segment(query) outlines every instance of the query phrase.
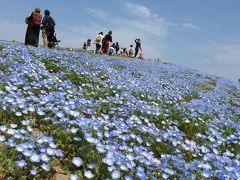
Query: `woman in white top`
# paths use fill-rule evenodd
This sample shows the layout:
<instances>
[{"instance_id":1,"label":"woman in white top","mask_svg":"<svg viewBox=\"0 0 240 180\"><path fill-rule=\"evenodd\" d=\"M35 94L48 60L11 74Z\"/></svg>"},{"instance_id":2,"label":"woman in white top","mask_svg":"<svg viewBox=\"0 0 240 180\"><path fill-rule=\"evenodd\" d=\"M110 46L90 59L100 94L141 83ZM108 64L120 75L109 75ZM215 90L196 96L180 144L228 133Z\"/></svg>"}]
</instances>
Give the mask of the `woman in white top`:
<instances>
[{"instance_id":1,"label":"woman in white top","mask_svg":"<svg viewBox=\"0 0 240 180\"><path fill-rule=\"evenodd\" d=\"M101 43L103 39L103 32L100 32L96 37L95 44L96 42L96 53L100 52L101 47Z\"/></svg>"}]
</instances>

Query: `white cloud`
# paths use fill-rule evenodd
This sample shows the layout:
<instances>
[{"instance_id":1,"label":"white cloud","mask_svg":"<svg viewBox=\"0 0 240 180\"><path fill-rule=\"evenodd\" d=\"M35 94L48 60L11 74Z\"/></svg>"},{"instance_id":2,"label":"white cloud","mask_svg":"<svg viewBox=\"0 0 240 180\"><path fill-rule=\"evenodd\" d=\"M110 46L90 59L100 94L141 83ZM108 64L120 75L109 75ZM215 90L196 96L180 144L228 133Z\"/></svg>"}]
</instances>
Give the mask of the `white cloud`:
<instances>
[{"instance_id":1,"label":"white cloud","mask_svg":"<svg viewBox=\"0 0 240 180\"><path fill-rule=\"evenodd\" d=\"M181 25L183 29L188 29L193 30L202 31L202 27L201 29L200 27L196 25L191 23L185 23L187 22L181 24Z\"/></svg>"},{"instance_id":2,"label":"white cloud","mask_svg":"<svg viewBox=\"0 0 240 180\"><path fill-rule=\"evenodd\" d=\"M203 29L197 25L196 24L183 22L184 23L177 23L173 24L176 28L176 30L183 31L203 31Z\"/></svg>"},{"instance_id":3,"label":"white cloud","mask_svg":"<svg viewBox=\"0 0 240 180\"><path fill-rule=\"evenodd\" d=\"M150 18L152 15L151 10L145 6L138 4L136 4L128 2L127 1L126 6L127 8L129 13L142 18L144 17L146 18Z\"/></svg>"},{"instance_id":4,"label":"white cloud","mask_svg":"<svg viewBox=\"0 0 240 180\"><path fill-rule=\"evenodd\" d=\"M94 17L103 19L107 19L109 16L106 12L100 9L96 9L88 8L86 10L89 15Z\"/></svg>"}]
</instances>

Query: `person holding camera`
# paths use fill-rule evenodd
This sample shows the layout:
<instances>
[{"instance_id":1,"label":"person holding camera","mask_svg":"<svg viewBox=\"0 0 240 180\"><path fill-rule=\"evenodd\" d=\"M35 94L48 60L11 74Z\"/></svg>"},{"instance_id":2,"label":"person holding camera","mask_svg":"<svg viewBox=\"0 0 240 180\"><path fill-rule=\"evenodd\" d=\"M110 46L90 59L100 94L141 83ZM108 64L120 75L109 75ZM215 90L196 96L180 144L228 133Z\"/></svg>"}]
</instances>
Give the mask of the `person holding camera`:
<instances>
[{"instance_id":1,"label":"person holding camera","mask_svg":"<svg viewBox=\"0 0 240 180\"><path fill-rule=\"evenodd\" d=\"M136 46L135 47L135 56L134 57L136 58L138 54L140 48L140 50L142 50L141 45L140 39L138 38L139 39L135 39Z\"/></svg>"}]
</instances>

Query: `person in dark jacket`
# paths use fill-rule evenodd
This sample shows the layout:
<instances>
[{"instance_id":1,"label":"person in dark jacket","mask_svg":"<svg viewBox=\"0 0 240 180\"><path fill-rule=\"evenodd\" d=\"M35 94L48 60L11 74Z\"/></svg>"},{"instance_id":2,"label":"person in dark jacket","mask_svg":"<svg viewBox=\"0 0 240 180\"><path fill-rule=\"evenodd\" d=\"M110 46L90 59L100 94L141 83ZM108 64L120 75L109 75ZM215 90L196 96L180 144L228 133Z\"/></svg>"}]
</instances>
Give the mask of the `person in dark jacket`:
<instances>
[{"instance_id":1,"label":"person in dark jacket","mask_svg":"<svg viewBox=\"0 0 240 180\"><path fill-rule=\"evenodd\" d=\"M112 41L112 31L109 31L107 35L106 34L103 40L102 51L102 53L107 55L109 50L109 47Z\"/></svg>"},{"instance_id":2,"label":"person in dark jacket","mask_svg":"<svg viewBox=\"0 0 240 180\"><path fill-rule=\"evenodd\" d=\"M35 8L35 10L27 17L25 21L28 25L25 37L25 45L31 45L37 47L39 46L39 37L40 27L42 19L42 17L40 13L41 12L40 8Z\"/></svg>"},{"instance_id":3,"label":"person in dark jacket","mask_svg":"<svg viewBox=\"0 0 240 180\"><path fill-rule=\"evenodd\" d=\"M141 50L142 49L141 46L140 39L135 39L136 46L135 47L135 57L134 55L135 59L139 51L139 48Z\"/></svg>"},{"instance_id":4,"label":"person in dark jacket","mask_svg":"<svg viewBox=\"0 0 240 180\"><path fill-rule=\"evenodd\" d=\"M120 48L119 44L120 43L116 42L116 53L117 55Z\"/></svg>"},{"instance_id":5,"label":"person in dark jacket","mask_svg":"<svg viewBox=\"0 0 240 180\"><path fill-rule=\"evenodd\" d=\"M43 19L41 28L42 30L42 35L44 47L48 47L50 39L54 36L55 28L55 23L54 19L50 16L50 12L49 10L45 10L44 12L44 16L45 15Z\"/></svg>"}]
</instances>

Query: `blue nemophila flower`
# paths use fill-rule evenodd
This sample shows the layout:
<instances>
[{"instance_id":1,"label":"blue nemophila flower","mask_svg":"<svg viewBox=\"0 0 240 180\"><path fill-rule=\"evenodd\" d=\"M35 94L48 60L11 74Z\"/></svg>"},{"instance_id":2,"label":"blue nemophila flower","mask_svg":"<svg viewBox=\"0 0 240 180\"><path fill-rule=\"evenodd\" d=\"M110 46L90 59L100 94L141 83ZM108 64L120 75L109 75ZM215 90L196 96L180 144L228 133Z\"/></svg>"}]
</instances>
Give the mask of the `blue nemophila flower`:
<instances>
[{"instance_id":1,"label":"blue nemophila flower","mask_svg":"<svg viewBox=\"0 0 240 180\"><path fill-rule=\"evenodd\" d=\"M58 147L57 146L55 143L51 142L50 141L49 146L54 149Z\"/></svg>"},{"instance_id":2,"label":"blue nemophila flower","mask_svg":"<svg viewBox=\"0 0 240 180\"><path fill-rule=\"evenodd\" d=\"M113 158L109 158L105 157L104 159L103 157L103 162L110 166L111 166L115 163L114 162Z\"/></svg>"},{"instance_id":3,"label":"blue nemophila flower","mask_svg":"<svg viewBox=\"0 0 240 180\"><path fill-rule=\"evenodd\" d=\"M26 126L30 125L30 120L22 120L21 123L22 125Z\"/></svg>"},{"instance_id":4,"label":"blue nemophila flower","mask_svg":"<svg viewBox=\"0 0 240 180\"><path fill-rule=\"evenodd\" d=\"M47 172L50 170L49 166L47 164L43 163L41 166L41 168Z\"/></svg>"},{"instance_id":5,"label":"blue nemophila flower","mask_svg":"<svg viewBox=\"0 0 240 180\"><path fill-rule=\"evenodd\" d=\"M76 141L80 141L83 140L79 137L74 137L73 139Z\"/></svg>"},{"instance_id":6,"label":"blue nemophila flower","mask_svg":"<svg viewBox=\"0 0 240 180\"><path fill-rule=\"evenodd\" d=\"M114 170L111 174L112 178L115 179L119 179L121 175L120 171L116 170Z\"/></svg>"},{"instance_id":7,"label":"blue nemophila flower","mask_svg":"<svg viewBox=\"0 0 240 180\"><path fill-rule=\"evenodd\" d=\"M4 135L0 135L0 142L4 142L6 139Z\"/></svg>"},{"instance_id":8,"label":"blue nemophila flower","mask_svg":"<svg viewBox=\"0 0 240 180\"><path fill-rule=\"evenodd\" d=\"M124 177L125 180L133 180L133 178L132 177L127 175L127 176Z\"/></svg>"},{"instance_id":9,"label":"blue nemophila flower","mask_svg":"<svg viewBox=\"0 0 240 180\"><path fill-rule=\"evenodd\" d=\"M74 134L78 131L78 129L73 127L73 128L70 129L70 132Z\"/></svg>"},{"instance_id":10,"label":"blue nemophila flower","mask_svg":"<svg viewBox=\"0 0 240 180\"><path fill-rule=\"evenodd\" d=\"M79 157L73 157L72 162L75 166L79 167L83 165L83 162L81 158Z\"/></svg>"},{"instance_id":11,"label":"blue nemophila flower","mask_svg":"<svg viewBox=\"0 0 240 180\"><path fill-rule=\"evenodd\" d=\"M30 174L35 175L38 173L37 169L34 169L34 168L30 170Z\"/></svg>"},{"instance_id":12,"label":"blue nemophila flower","mask_svg":"<svg viewBox=\"0 0 240 180\"><path fill-rule=\"evenodd\" d=\"M6 126L0 126L0 131L4 132L8 129L7 128Z\"/></svg>"},{"instance_id":13,"label":"blue nemophila flower","mask_svg":"<svg viewBox=\"0 0 240 180\"><path fill-rule=\"evenodd\" d=\"M40 161L40 155L36 154L37 153L33 153L30 157L30 161L33 162L39 163Z\"/></svg>"},{"instance_id":14,"label":"blue nemophila flower","mask_svg":"<svg viewBox=\"0 0 240 180\"><path fill-rule=\"evenodd\" d=\"M29 157L33 154L33 151L31 151L26 149L25 148L22 152L23 155Z\"/></svg>"},{"instance_id":15,"label":"blue nemophila flower","mask_svg":"<svg viewBox=\"0 0 240 180\"><path fill-rule=\"evenodd\" d=\"M7 132L7 134L11 135L15 134L16 130L14 129L8 129Z\"/></svg>"},{"instance_id":16,"label":"blue nemophila flower","mask_svg":"<svg viewBox=\"0 0 240 180\"><path fill-rule=\"evenodd\" d=\"M105 147L99 146L97 146L96 148L99 153L105 153L107 151L103 148Z\"/></svg>"},{"instance_id":17,"label":"blue nemophila flower","mask_svg":"<svg viewBox=\"0 0 240 180\"><path fill-rule=\"evenodd\" d=\"M95 176L94 175L90 170L85 170L84 172L84 176L89 179L91 179Z\"/></svg>"},{"instance_id":18,"label":"blue nemophila flower","mask_svg":"<svg viewBox=\"0 0 240 180\"><path fill-rule=\"evenodd\" d=\"M70 180L78 180L78 178L79 180L78 175L74 174L70 174L69 176Z\"/></svg>"},{"instance_id":19,"label":"blue nemophila flower","mask_svg":"<svg viewBox=\"0 0 240 180\"><path fill-rule=\"evenodd\" d=\"M93 162L88 164L87 163L87 167L90 169L94 169L96 167L97 163Z\"/></svg>"},{"instance_id":20,"label":"blue nemophila flower","mask_svg":"<svg viewBox=\"0 0 240 180\"><path fill-rule=\"evenodd\" d=\"M10 127L14 129L18 127L18 125L14 123L12 123L11 122Z\"/></svg>"},{"instance_id":21,"label":"blue nemophila flower","mask_svg":"<svg viewBox=\"0 0 240 180\"><path fill-rule=\"evenodd\" d=\"M20 145L16 145L16 149L18 152L22 152L26 150L26 149L23 144L18 144Z\"/></svg>"},{"instance_id":22,"label":"blue nemophila flower","mask_svg":"<svg viewBox=\"0 0 240 180\"><path fill-rule=\"evenodd\" d=\"M41 154L40 157L42 161L47 163L48 162L50 161L50 157L45 154Z\"/></svg>"},{"instance_id":23,"label":"blue nemophila flower","mask_svg":"<svg viewBox=\"0 0 240 180\"><path fill-rule=\"evenodd\" d=\"M51 156L53 156L55 154L55 150L51 148L48 147L46 150L46 153Z\"/></svg>"},{"instance_id":24,"label":"blue nemophila flower","mask_svg":"<svg viewBox=\"0 0 240 180\"><path fill-rule=\"evenodd\" d=\"M15 115L18 116L22 116L22 113L18 111L19 112L15 112Z\"/></svg>"},{"instance_id":25,"label":"blue nemophila flower","mask_svg":"<svg viewBox=\"0 0 240 180\"><path fill-rule=\"evenodd\" d=\"M45 113L42 109L38 108L37 110L37 114L41 116L45 115Z\"/></svg>"},{"instance_id":26,"label":"blue nemophila flower","mask_svg":"<svg viewBox=\"0 0 240 180\"><path fill-rule=\"evenodd\" d=\"M27 164L28 163L24 160L19 160L21 161L17 161L16 164L18 167L22 168L26 166Z\"/></svg>"}]
</instances>

